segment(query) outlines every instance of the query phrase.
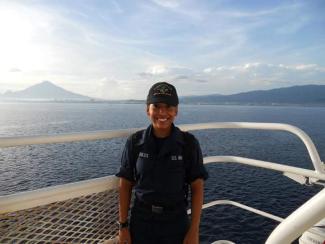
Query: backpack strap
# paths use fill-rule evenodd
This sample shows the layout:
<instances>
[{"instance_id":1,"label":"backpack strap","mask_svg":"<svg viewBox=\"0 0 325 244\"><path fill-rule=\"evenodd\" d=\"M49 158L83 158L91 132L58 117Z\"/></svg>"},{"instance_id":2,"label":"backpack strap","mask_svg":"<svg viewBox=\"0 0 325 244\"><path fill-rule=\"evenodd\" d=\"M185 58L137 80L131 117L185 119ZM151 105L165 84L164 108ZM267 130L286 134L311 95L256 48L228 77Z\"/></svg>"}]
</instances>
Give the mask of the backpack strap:
<instances>
[{"instance_id":1,"label":"backpack strap","mask_svg":"<svg viewBox=\"0 0 325 244\"><path fill-rule=\"evenodd\" d=\"M140 151L140 145L138 143L140 139L144 136L145 130L146 129L138 131L131 135L132 149L132 166L134 174L134 180L136 180L136 162L137 162Z\"/></svg>"},{"instance_id":2,"label":"backpack strap","mask_svg":"<svg viewBox=\"0 0 325 244\"><path fill-rule=\"evenodd\" d=\"M193 142L194 136L188 132L184 131L182 131L184 137L184 141L185 143L183 147L183 156L185 163L185 169L186 175L187 175L190 169L191 160L191 154L192 150L194 150L193 146ZM188 201L189 191L190 184L189 183L185 181L184 184L185 197L185 201L186 205L188 205Z\"/></svg>"},{"instance_id":3,"label":"backpack strap","mask_svg":"<svg viewBox=\"0 0 325 244\"><path fill-rule=\"evenodd\" d=\"M182 131L184 137L184 141L185 143L183 149L183 156L185 160L186 164L186 167L187 169L190 165L191 157L191 152L192 152L194 148L193 147L193 142L194 136L188 132L184 131Z\"/></svg>"}]
</instances>

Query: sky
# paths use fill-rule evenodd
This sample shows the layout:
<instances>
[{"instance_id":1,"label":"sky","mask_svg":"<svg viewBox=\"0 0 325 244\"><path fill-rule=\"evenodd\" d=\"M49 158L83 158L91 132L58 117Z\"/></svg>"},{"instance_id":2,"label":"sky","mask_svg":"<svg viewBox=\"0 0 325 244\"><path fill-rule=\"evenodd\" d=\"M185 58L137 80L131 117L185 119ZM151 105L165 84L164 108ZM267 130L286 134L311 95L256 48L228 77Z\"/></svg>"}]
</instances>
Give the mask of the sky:
<instances>
[{"instance_id":1,"label":"sky","mask_svg":"<svg viewBox=\"0 0 325 244\"><path fill-rule=\"evenodd\" d=\"M214 94L231 94L255 90L262 90L308 84L325 84L325 1L321 0L290 1L282 0L257 1L219 0L142 0L70 0L0 0L0 94L9 90L18 91L46 80L71 91L96 98L111 99L144 99L151 85L160 81L166 81L175 85L180 96Z\"/></svg>"}]
</instances>

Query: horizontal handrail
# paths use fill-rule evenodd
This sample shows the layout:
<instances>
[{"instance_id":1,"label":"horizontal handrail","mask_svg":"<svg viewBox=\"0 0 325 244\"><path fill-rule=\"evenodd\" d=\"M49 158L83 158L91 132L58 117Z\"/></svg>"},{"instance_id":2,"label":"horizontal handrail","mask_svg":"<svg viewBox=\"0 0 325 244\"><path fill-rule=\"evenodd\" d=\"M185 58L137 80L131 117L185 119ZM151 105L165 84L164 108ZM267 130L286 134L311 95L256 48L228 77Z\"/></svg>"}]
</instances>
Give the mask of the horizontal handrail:
<instances>
[{"instance_id":1,"label":"horizontal handrail","mask_svg":"<svg viewBox=\"0 0 325 244\"><path fill-rule=\"evenodd\" d=\"M181 125L180 128L184 130L191 130L214 129L248 129L267 130L271 130L286 131L291 133L295 135L303 142L306 147L314 167L316 171L321 173L325 173L325 168L320 158L316 148L310 137L302 130L297 127L288 124L278 123L266 123L244 122L220 122L216 123L209 123L193 124Z\"/></svg>"},{"instance_id":2,"label":"horizontal handrail","mask_svg":"<svg viewBox=\"0 0 325 244\"><path fill-rule=\"evenodd\" d=\"M22 192L9 195L0 196L0 214L8 213L40 206L50 204L56 202L62 201L88 195L97 193L118 188L118 178L112 175L110 176L70 183L62 185L52 186L30 191Z\"/></svg>"},{"instance_id":3,"label":"horizontal handrail","mask_svg":"<svg viewBox=\"0 0 325 244\"><path fill-rule=\"evenodd\" d=\"M73 133L68 134L46 135L27 136L5 137L0 137L0 148L3 148L16 146L33 145L42 144L65 143L69 142L90 141L95 140L110 139L128 136L133 133L142 128L131 128L133 129L110 130L96 131Z\"/></svg>"},{"instance_id":4,"label":"horizontal handrail","mask_svg":"<svg viewBox=\"0 0 325 244\"><path fill-rule=\"evenodd\" d=\"M325 173L325 168L321 160L314 144L308 135L300 129L292 125L276 123L262 123L240 122L217 122L215 123L187 124L178 125L182 130L187 131L209 129L245 129L268 130L277 130L290 132L300 138L306 147L316 172ZM93 140L108 139L127 136L142 128L133 128L131 129L115 130L97 131L93 132L77 133L65 134L46 136L30 136L8 137L4 137L0 138L0 148L16 146L39 144L46 144Z\"/></svg>"},{"instance_id":5,"label":"horizontal handrail","mask_svg":"<svg viewBox=\"0 0 325 244\"><path fill-rule=\"evenodd\" d=\"M270 219L280 222L282 222L284 219L275 215L260 210L237 202L225 199L221 200L217 200L204 204L202 208L204 209L209 208L213 206L220 205L230 205L241 208L246 210ZM191 209L189 209L188 212L189 215L191 213Z\"/></svg>"},{"instance_id":6,"label":"horizontal handrail","mask_svg":"<svg viewBox=\"0 0 325 244\"><path fill-rule=\"evenodd\" d=\"M241 157L235 156L210 156L204 158L204 162L205 164L212 163L237 163L268 169L285 173L290 173L307 177L315 178L316 179L325 181L325 174L306 169L275 163L259 160Z\"/></svg>"}]
</instances>

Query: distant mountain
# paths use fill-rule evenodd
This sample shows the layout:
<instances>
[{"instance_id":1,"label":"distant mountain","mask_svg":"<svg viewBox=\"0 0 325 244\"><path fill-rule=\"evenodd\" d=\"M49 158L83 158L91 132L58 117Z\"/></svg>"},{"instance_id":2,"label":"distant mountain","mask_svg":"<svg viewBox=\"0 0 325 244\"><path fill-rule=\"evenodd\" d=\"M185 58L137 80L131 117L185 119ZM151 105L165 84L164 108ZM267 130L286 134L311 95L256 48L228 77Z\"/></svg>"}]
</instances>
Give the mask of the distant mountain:
<instances>
[{"instance_id":1,"label":"distant mountain","mask_svg":"<svg viewBox=\"0 0 325 244\"><path fill-rule=\"evenodd\" d=\"M228 95L213 94L209 95L189 96L180 97L180 103L185 104L232 104L255 105L318 105L325 106L325 85L306 85L302 86L296 86L284 88L280 88L269 90L260 90ZM68 102L74 101L77 102L89 102L112 103L146 103L142 100L111 100L95 99L68 91L48 81L45 81L32 86L24 90L15 92L7 92L0 96L0 101L45 101Z\"/></svg>"},{"instance_id":2,"label":"distant mountain","mask_svg":"<svg viewBox=\"0 0 325 244\"><path fill-rule=\"evenodd\" d=\"M28 101L32 100L53 101L72 101L70 100L77 101L88 101L92 99L92 98L75 93L66 90L48 81L44 81L40 83L32 86L23 90L15 92L7 92L0 97L4 100L19 100Z\"/></svg>"},{"instance_id":3,"label":"distant mountain","mask_svg":"<svg viewBox=\"0 0 325 244\"><path fill-rule=\"evenodd\" d=\"M303 86L295 86L291 87L274 89L270 90L260 90L229 95L216 95L198 96L194 96L182 97L181 100L182 103L210 104L265 104L265 105L269 104L273 105L282 104L295 104L318 105L325 105L325 85L305 85Z\"/></svg>"},{"instance_id":4,"label":"distant mountain","mask_svg":"<svg viewBox=\"0 0 325 244\"><path fill-rule=\"evenodd\" d=\"M218 94L212 94L208 95L204 95L192 96L188 96L180 97L180 102L183 103L210 103L217 97L222 96L224 95Z\"/></svg>"}]
</instances>

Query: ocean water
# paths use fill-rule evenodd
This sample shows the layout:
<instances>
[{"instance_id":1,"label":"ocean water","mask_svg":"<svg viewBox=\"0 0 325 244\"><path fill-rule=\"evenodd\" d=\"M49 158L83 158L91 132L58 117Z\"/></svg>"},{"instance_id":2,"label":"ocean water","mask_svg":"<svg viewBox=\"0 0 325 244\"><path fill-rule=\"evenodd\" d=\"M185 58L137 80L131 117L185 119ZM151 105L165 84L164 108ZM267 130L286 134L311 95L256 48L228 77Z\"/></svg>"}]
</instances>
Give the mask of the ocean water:
<instances>
[{"instance_id":1,"label":"ocean water","mask_svg":"<svg viewBox=\"0 0 325 244\"><path fill-rule=\"evenodd\" d=\"M62 144L26 146L0 149L0 196L12 193L110 175L117 171L122 150L125 142L125 137L107 141L81 142ZM137 104L99 104L57 103L0 103L0 137L28 135L51 134L117 129L148 126L149 122L145 113L145 106ZM207 165L210 176L205 185L205 202L220 199L227 199L237 201L282 217L286 216L321 189L316 186L310 187L301 185L276 172L240 165L223 163ZM221 155L231 155L252 158L312 169L312 164L306 149L301 141L293 135L285 132L276 132L238 129L236 130L210 130L193 132L200 142L204 156ZM239 106L199 105L180 105L178 117L175 124L192 123L239 121L246 122L266 122L287 123L297 126L307 132L314 142L323 161L325 157L325 131L323 126L325 119L325 107ZM231 206L216 206L203 211L201 227L201 243L210 243L215 240L226 239L239 243L264 243L267 237L278 223Z\"/></svg>"}]
</instances>

